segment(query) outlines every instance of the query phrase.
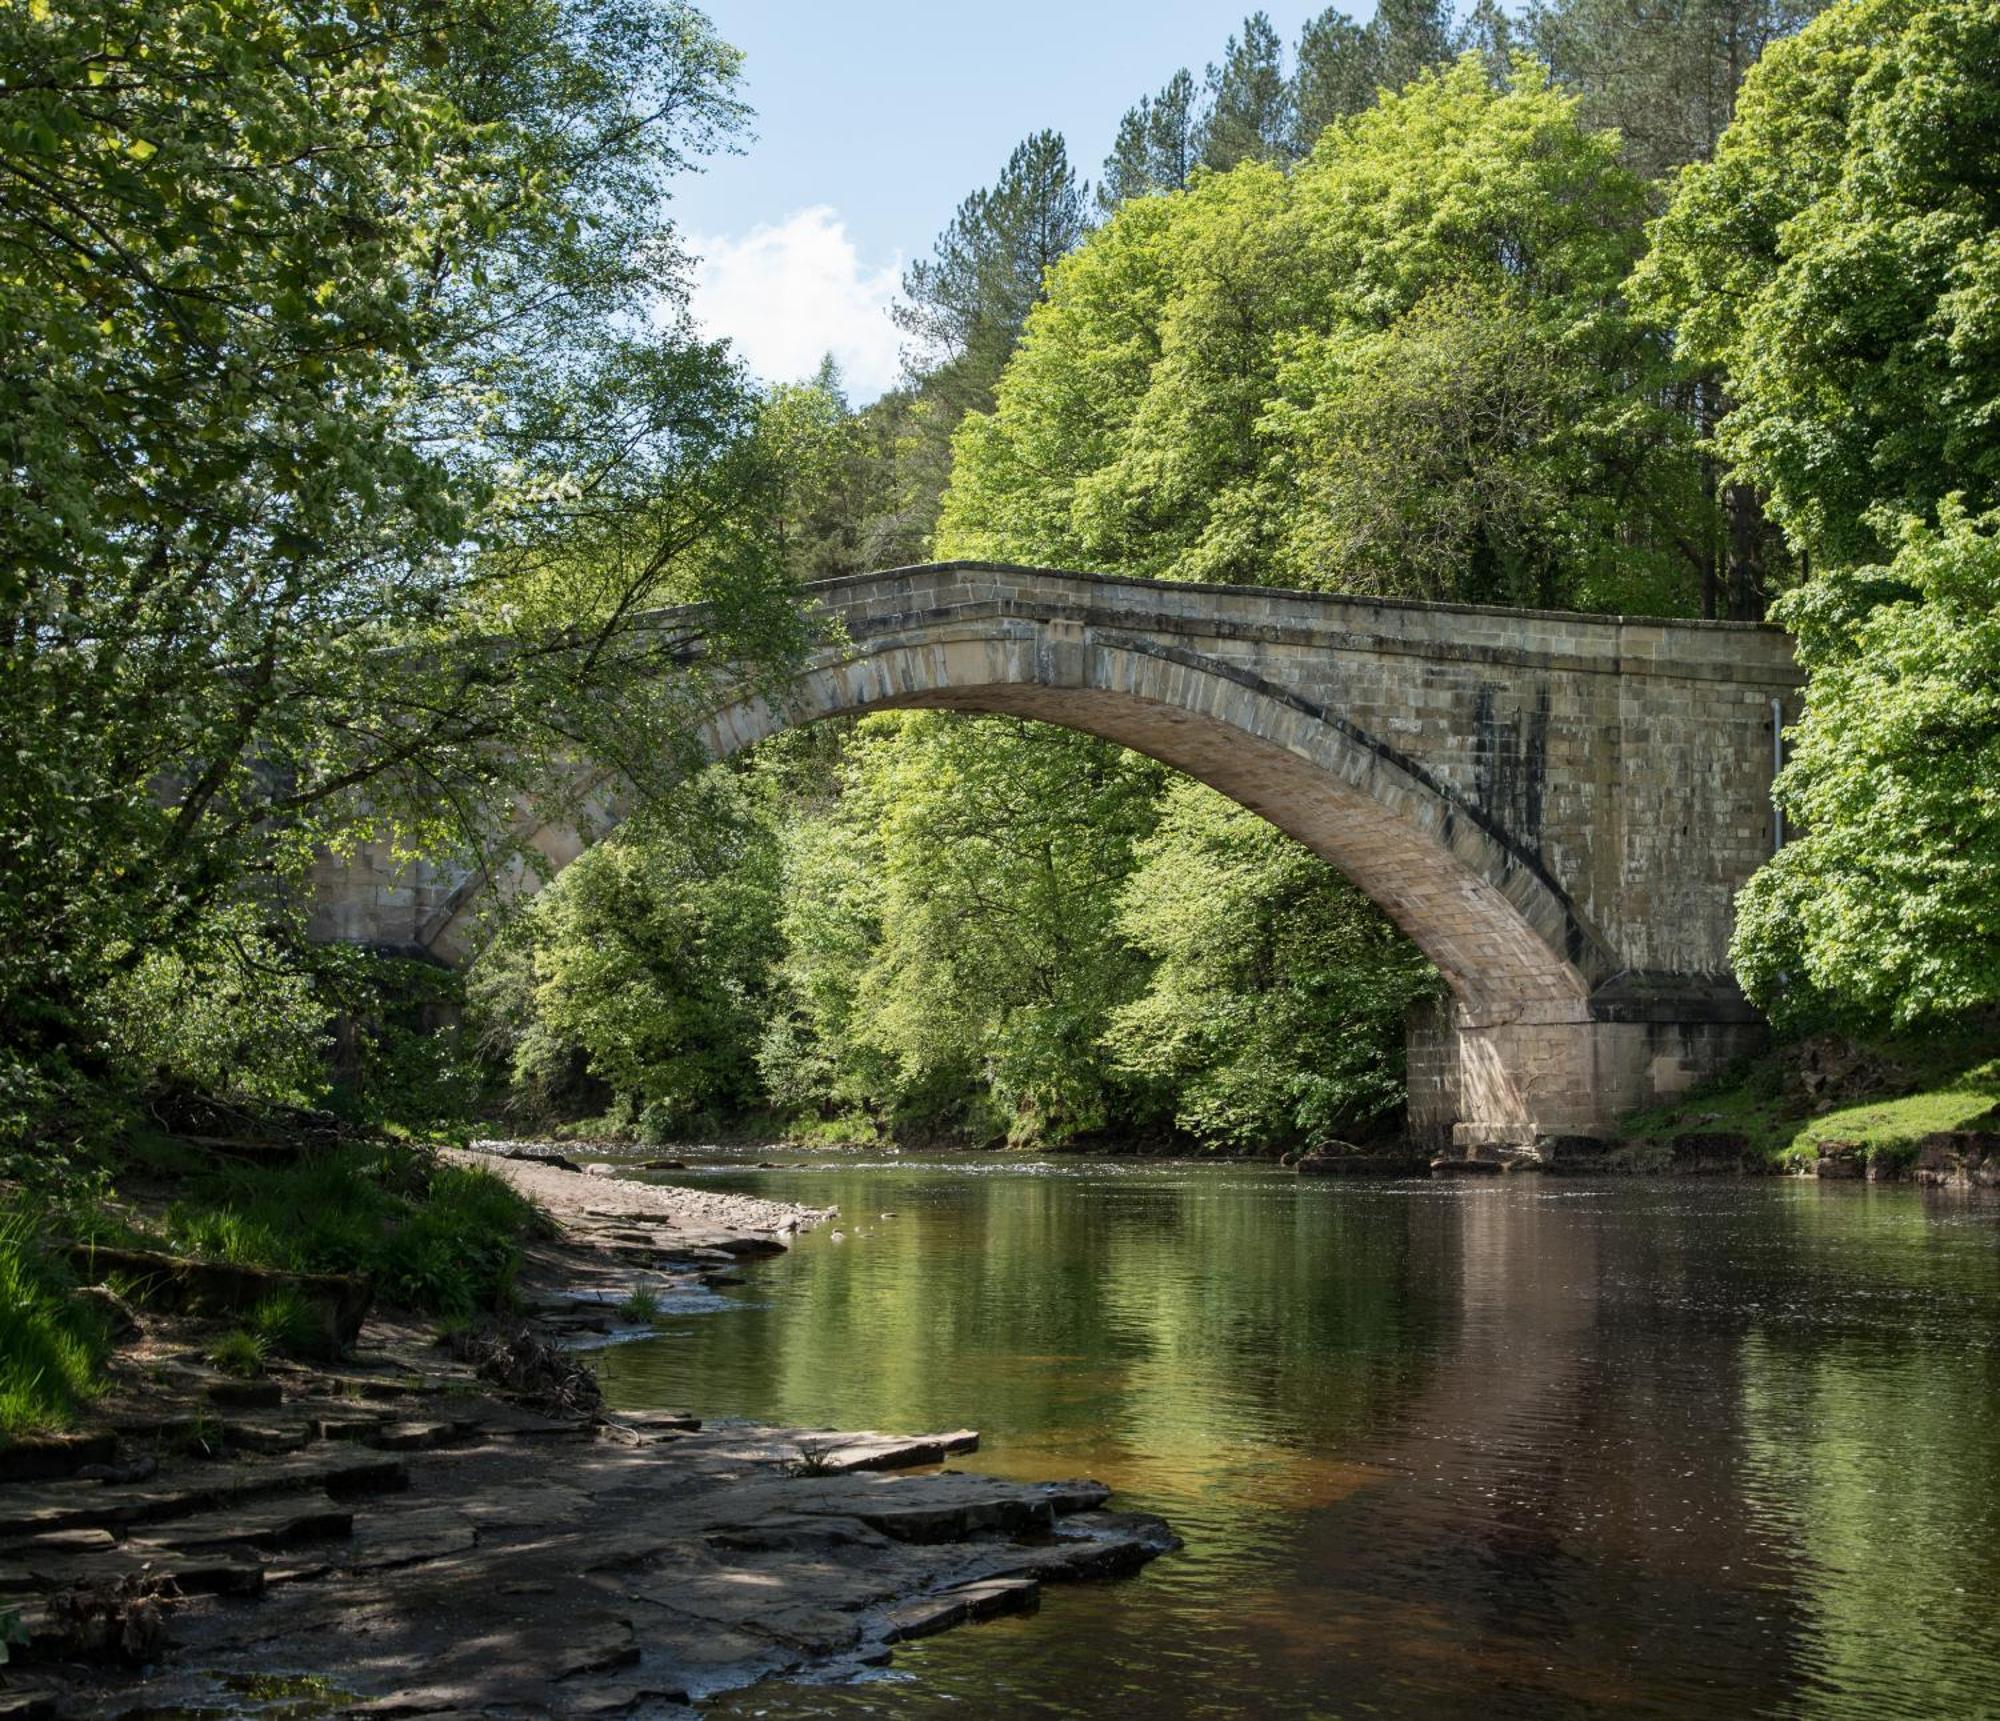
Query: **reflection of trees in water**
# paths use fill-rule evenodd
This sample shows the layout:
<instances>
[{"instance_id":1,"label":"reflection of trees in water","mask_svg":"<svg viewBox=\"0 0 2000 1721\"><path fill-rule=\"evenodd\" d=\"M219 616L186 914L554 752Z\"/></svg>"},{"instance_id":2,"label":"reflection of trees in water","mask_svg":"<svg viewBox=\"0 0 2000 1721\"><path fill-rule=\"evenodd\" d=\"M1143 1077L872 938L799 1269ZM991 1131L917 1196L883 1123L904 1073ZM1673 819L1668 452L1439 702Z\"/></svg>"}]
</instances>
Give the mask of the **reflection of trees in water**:
<instances>
[{"instance_id":1,"label":"reflection of trees in water","mask_svg":"<svg viewBox=\"0 0 2000 1721\"><path fill-rule=\"evenodd\" d=\"M989 1434L987 1463L1039 1474L1091 1471L1180 1522L1191 1552L1114 1597L1063 1602L1089 1621L1090 1645L1068 1645L1053 1614L1035 1628L1049 1693L1096 1689L1130 1658L1188 1668L1189 1681L1157 1695L1161 1715L1214 1713L1218 1667L1266 1714L1313 1713L1331 1691L1394 1714L1861 1712L1868 1700L1948 1714L1995 1671L1991 1655L1946 1665L1954 1584L1963 1610L1994 1591L2000 1431L1982 1426L1995 1366L1962 1335L1994 1328L1992 1254L1949 1244L1913 1197L1844 1202L1815 1189L1527 1185L1337 1189L1235 1170L1151 1168L1084 1176L856 1174L785 1191L842 1203L850 1242L813 1240L751 1293L774 1306L687 1324L664 1395L708 1407L894 1428L971 1420ZM934 1652L978 1685L976 1645ZM1912 1602L1943 1584L1937 1617L1913 1620Z\"/></svg>"}]
</instances>

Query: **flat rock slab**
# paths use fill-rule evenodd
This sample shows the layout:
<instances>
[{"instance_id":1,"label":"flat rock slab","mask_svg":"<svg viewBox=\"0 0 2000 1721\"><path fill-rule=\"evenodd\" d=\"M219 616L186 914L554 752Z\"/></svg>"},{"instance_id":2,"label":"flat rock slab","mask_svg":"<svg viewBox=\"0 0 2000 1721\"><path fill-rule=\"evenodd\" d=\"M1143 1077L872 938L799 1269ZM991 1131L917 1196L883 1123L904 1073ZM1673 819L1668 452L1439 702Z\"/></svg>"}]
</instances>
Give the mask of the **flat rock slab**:
<instances>
[{"instance_id":1,"label":"flat rock slab","mask_svg":"<svg viewBox=\"0 0 2000 1721\"><path fill-rule=\"evenodd\" d=\"M362 1714L613 1714L637 1692L656 1704L694 1700L786 1672L879 1664L893 1643L1035 1606L1041 1581L1126 1571L1172 1542L1130 1534L1132 1521L1102 1511L1106 1491L1096 1483L1022 1484L948 1472L904 1477L873 1469L809 1473L796 1468L801 1443L829 1440L858 1460L938 1451L972 1432L916 1437L800 1431L731 1424L634 1445L604 1439L561 1447L488 1440L411 1455L409 1492L356 1502L236 1494L172 1521L128 1525L123 1548L48 1546L42 1564L144 1560L217 1579L172 1607L171 1626L186 1680L261 1673L274 1665L323 1676ZM235 1489L237 1470L269 1469L300 1485L308 1473L296 1457L188 1468L220 1473L196 1491L175 1471L144 1509ZM223 1579L250 1584L266 1572L290 1581L266 1582L261 1600L234 1599ZM349 1476L341 1449L319 1448L319 1478ZM173 1685L154 1683L148 1701L166 1704Z\"/></svg>"}]
</instances>

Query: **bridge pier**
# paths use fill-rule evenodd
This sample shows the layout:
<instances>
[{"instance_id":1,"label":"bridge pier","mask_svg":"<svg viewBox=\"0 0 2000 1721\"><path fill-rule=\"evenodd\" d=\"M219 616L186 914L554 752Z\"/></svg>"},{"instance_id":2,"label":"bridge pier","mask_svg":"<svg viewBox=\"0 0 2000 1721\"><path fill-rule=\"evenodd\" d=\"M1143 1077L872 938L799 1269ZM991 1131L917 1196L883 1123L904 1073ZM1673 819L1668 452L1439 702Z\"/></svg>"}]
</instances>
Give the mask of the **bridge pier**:
<instances>
[{"instance_id":1,"label":"bridge pier","mask_svg":"<svg viewBox=\"0 0 2000 1721\"><path fill-rule=\"evenodd\" d=\"M1723 995L1668 1011L1636 1012L1616 1004L1526 1005L1517 1014L1471 1009L1450 998L1414 1011L1407 1029L1409 1086L1408 1123L1413 1140L1436 1155L1461 1156L1492 1150L1545 1159L1552 1139L1583 1137L1608 1140L1624 1114L1671 1100L1760 1046L1766 1030L1739 998Z\"/></svg>"}]
</instances>

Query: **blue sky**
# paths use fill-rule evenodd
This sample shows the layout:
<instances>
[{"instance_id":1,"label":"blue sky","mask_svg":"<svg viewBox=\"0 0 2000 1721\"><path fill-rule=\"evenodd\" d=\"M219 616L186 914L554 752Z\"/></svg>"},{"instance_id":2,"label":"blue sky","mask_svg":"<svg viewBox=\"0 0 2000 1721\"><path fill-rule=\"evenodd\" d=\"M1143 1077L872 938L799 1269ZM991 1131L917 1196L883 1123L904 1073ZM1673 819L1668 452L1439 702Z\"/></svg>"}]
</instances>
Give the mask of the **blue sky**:
<instances>
[{"instance_id":1,"label":"blue sky","mask_svg":"<svg viewBox=\"0 0 2000 1721\"><path fill-rule=\"evenodd\" d=\"M697 274L696 313L713 334L728 335L767 381L807 374L828 349L841 358L857 403L871 398L894 379L896 338L886 311L904 264L925 253L964 195L992 180L1019 139L1044 126L1064 132L1078 166L1094 179L1123 111L1185 64L1199 76L1251 8L1234 0L1019 0L973 6L914 0L711 0L706 9L722 36L746 52L746 97L757 111L755 134L742 155L719 158L676 187L677 220L703 263ZM1265 6L1287 43L1325 2ZM1372 0L1356 0L1354 16L1372 16Z\"/></svg>"}]
</instances>

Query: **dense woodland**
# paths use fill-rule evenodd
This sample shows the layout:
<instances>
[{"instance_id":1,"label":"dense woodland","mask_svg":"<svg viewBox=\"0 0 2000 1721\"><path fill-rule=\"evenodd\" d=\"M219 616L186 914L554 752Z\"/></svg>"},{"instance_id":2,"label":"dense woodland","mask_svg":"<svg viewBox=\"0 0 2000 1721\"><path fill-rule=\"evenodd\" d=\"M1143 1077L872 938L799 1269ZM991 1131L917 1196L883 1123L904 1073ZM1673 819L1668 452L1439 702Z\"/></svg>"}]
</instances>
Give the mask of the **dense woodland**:
<instances>
[{"instance_id":1,"label":"dense woodland","mask_svg":"<svg viewBox=\"0 0 2000 1721\"><path fill-rule=\"evenodd\" d=\"M1946 1026L2000 1001L2000 382L2000 2L1559 0L1523 10L1386 0L1365 26L1329 9L1288 45L1262 16L1130 108L1094 181L1054 132L1030 134L904 279L905 384L857 410L834 372L766 387L691 324L668 184L743 128L736 53L682 0L41 0L0 20L0 429L12 494L0 546L0 1131L40 1153L144 1109L307 1102L428 1127L496 1110L522 1126L589 1121L659 1139L753 1124L841 1139L1045 1143L1119 1137L1271 1151L1395 1127L1404 1016L1438 981L1376 909L1300 847L1201 786L1090 737L999 718L905 713L785 736L728 765L696 770L687 734L702 682L634 619L659 603L710 600L731 649L780 678L806 645L792 597L811 578L961 555L1139 575L1633 613L1776 619L1796 632L1813 687L1780 790L1796 838L1745 893L1735 960L1745 987L1784 1030ZM533 802L578 754L630 775L649 807L503 926L466 980L303 941L298 882L312 853L389 825L410 853L498 855L506 837L480 809Z\"/></svg>"}]
</instances>

